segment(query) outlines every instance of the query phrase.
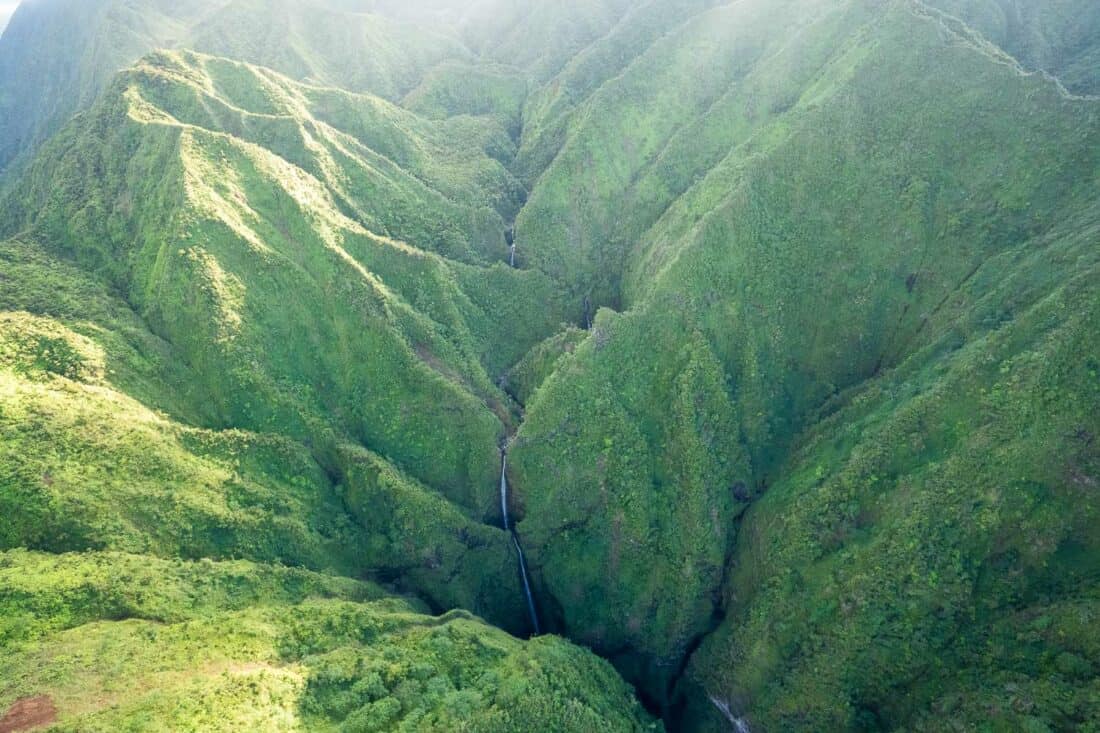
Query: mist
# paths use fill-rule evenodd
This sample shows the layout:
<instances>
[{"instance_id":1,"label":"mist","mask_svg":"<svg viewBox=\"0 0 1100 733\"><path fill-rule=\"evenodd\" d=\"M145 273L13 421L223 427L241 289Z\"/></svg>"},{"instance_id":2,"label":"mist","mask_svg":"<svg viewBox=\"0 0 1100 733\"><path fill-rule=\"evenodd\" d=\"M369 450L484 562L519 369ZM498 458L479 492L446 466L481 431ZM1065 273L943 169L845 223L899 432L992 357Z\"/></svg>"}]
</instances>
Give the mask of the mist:
<instances>
[{"instance_id":1,"label":"mist","mask_svg":"<svg viewBox=\"0 0 1100 733\"><path fill-rule=\"evenodd\" d=\"M0 2L0 35L5 30L15 10L19 4L18 2Z\"/></svg>"}]
</instances>

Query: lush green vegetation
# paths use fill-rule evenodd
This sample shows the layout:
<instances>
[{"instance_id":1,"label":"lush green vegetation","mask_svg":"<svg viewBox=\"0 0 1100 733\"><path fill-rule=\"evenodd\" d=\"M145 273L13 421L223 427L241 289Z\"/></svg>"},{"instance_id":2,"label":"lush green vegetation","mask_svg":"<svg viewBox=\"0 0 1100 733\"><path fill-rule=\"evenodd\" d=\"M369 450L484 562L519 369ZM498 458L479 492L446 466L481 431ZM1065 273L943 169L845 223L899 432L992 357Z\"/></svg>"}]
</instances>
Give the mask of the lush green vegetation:
<instances>
[{"instance_id":1,"label":"lush green vegetation","mask_svg":"<svg viewBox=\"0 0 1100 733\"><path fill-rule=\"evenodd\" d=\"M194 385L195 375L169 343L153 335L126 303L109 295L103 285L29 241L13 240L0 246L5 282L0 323L0 619L0 710L26 698L48 696L57 710L57 730L328 730L453 730L459 724L473 730L650 730L652 725L609 665L559 639L547 637L525 644L465 613L432 619L425 612L451 608L473 608L502 626L522 631L527 619L506 534L471 520L461 509L364 449L347 445L333 452L333 476L305 446L281 434L195 428L176 421L169 412L198 421L207 417L171 384ZM393 599L399 591L414 593L429 603ZM368 574L389 587L353 580ZM160 413L120 390L140 395Z\"/></svg>"},{"instance_id":2,"label":"lush green vegetation","mask_svg":"<svg viewBox=\"0 0 1100 733\"><path fill-rule=\"evenodd\" d=\"M1008 52L1016 61L1029 70L1041 70L1052 74L1070 91L1079 94L1097 94L1100 90L1100 52L1095 43L1100 27L1100 20L1095 11L1095 6L1087 0L1004 0L983 1L975 0L925 0L927 4L961 19Z\"/></svg>"},{"instance_id":3,"label":"lush green vegetation","mask_svg":"<svg viewBox=\"0 0 1100 733\"><path fill-rule=\"evenodd\" d=\"M490 377L555 328L554 290L546 279L499 265L475 271L431 254L430 249L476 261L506 253L503 222L488 202L508 207L509 175L482 149L495 141L491 128L469 119L429 124L375 98L300 86L253 67L187 54L158 54L119 78L101 102L53 141L27 173L25 186L9 199L12 229L28 226L52 248L106 278L159 334L174 344L202 386L201 393L217 412L217 425L276 432L321 444L334 441L331 430L357 439L466 507L473 517L492 508L497 441L511 419L506 397ZM499 284L494 293L479 293L487 281ZM451 202L485 200L480 209ZM309 116L313 104L329 122Z\"/></svg>"},{"instance_id":4,"label":"lush green vegetation","mask_svg":"<svg viewBox=\"0 0 1100 733\"><path fill-rule=\"evenodd\" d=\"M1097 574L1100 569L1100 525L1093 493L1100 461L1093 438L1100 427L1096 286L1100 272L1094 235L1082 235L1080 219L997 259L1020 268L1010 275L989 273L962 288L958 299L971 305L931 336L928 345L890 374L843 396L802 440L781 477L750 511L740 535L736 567L727 590L734 612L693 659L693 679L712 693L746 705L766 728L968 730L1089 730L1100 721L1095 703ZM1060 272L1046 264L1065 258L1076 265ZM1094 206L1087 219L1094 233L1099 212Z\"/></svg>"},{"instance_id":5,"label":"lush green vegetation","mask_svg":"<svg viewBox=\"0 0 1100 733\"><path fill-rule=\"evenodd\" d=\"M89 731L150 730L408 731L613 730L656 730L609 664L558 638L546 637L523 643L461 611L432 619L414 604L388 597L371 586L321 575L243 563L157 561L114 554L46 556L18 551L0 554L5 653L0 664L0 708L32 695L49 695L58 707L56 730Z\"/></svg>"},{"instance_id":6,"label":"lush green vegetation","mask_svg":"<svg viewBox=\"0 0 1100 733\"><path fill-rule=\"evenodd\" d=\"M755 731L1100 731L1100 341L1100 101L1096 100L1100 10L1081 0L710 0L426 1L44 0L19 15L0 49L0 259L0 716L17 701L49 697L59 730L728 730L736 718ZM531 630L512 537L501 529L500 447L507 445L511 512L547 637L519 640Z\"/></svg>"},{"instance_id":7,"label":"lush green vegetation","mask_svg":"<svg viewBox=\"0 0 1100 733\"><path fill-rule=\"evenodd\" d=\"M115 74L157 48L182 47L260 64L299 79L397 99L417 86L427 70L444 60L470 58L460 41L414 28L381 15L358 12L363 2L342 3L338 0L186 0L53 0L25 4L18 20L3 36L0 62L0 169L29 152L65 123L75 111L90 107Z\"/></svg>"}]
</instances>

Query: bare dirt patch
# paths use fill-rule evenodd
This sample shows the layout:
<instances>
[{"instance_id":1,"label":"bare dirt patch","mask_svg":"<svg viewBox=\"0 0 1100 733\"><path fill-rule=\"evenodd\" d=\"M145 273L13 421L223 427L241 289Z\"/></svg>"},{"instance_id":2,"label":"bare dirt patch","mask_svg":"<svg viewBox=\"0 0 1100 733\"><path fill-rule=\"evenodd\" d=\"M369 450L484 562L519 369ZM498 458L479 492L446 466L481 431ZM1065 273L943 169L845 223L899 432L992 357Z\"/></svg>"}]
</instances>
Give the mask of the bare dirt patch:
<instances>
[{"instance_id":1,"label":"bare dirt patch","mask_svg":"<svg viewBox=\"0 0 1100 733\"><path fill-rule=\"evenodd\" d=\"M15 733L21 731L30 731L52 723L57 720L57 710L51 698L44 696L39 696L20 699L15 702L0 719L0 733Z\"/></svg>"}]
</instances>

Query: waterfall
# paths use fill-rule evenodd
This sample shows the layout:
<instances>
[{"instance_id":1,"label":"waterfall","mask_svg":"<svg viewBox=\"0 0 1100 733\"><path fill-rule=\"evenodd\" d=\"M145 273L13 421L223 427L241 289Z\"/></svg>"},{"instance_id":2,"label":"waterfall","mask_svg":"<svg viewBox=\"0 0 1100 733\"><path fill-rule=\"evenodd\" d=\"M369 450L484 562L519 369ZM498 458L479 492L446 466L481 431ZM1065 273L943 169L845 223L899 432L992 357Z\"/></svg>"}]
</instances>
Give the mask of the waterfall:
<instances>
[{"instance_id":1,"label":"waterfall","mask_svg":"<svg viewBox=\"0 0 1100 733\"><path fill-rule=\"evenodd\" d=\"M521 574L527 603L534 634L538 635L541 633L537 614L532 593L530 586L524 554L516 534L513 530L512 537L518 556Z\"/></svg>"},{"instance_id":2,"label":"waterfall","mask_svg":"<svg viewBox=\"0 0 1100 733\"><path fill-rule=\"evenodd\" d=\"M502 464L500 480L500 496L503 524L503 528L507 531L511 530L507 505L507 480L506 476L507 462L507 454L502 451Z\"/></svg>"},{"instance_id":3,"label":"waterfall","mask_svg":"<svg viewBox=\"0 0 1100 733\"><path fill-rule=\"evenodd\" d=\"M535 635L539 635L541 631L528 573L525 557L517 534L511 525L508 512L508 486L506 473L507 465L507 456L506 449L501 449L502 463L500 482L500 496L503 528L510 533L518 556L519 567L532 627Z\"/></svg>"},{"instance_id":4,"label":"waterfall","mask_svg":"<svg viewBox=\"0 0 1100 733\"><path fill-rule=\"evenodd\" d=\"M508 228L505 232L505 239L508 246L510 255L509 262L511 267L515 269L516 263L515 259L516 251L515 232L514 225Z\"/></svg>"},{"instance_id":5,"label":"waterfall","mask_svg":"<svg viewBox=\"0 0 1100 733\"><path fill-rule=\"evenodd\" d=\"M743 717L736 717L732 711L729 703L714 696L710 695L709 697L712 703L726 718L733 727L734 733L751 733L747 720Z\"/></svg>"}]
</instances>

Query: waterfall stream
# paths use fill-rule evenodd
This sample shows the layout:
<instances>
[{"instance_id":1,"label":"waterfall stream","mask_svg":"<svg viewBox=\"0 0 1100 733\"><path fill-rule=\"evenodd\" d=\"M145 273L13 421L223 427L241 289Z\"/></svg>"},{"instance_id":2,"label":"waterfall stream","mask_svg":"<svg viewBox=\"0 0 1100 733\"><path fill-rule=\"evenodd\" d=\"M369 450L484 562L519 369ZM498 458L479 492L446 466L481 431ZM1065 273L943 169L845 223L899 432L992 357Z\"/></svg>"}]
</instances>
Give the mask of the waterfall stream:
<instances>
[{"instance_id":1,"label":"waterfall stream","mask_svg":"<svg viewBox=\"0 0 1100 733\"><path fill-rule=\"evenodd\" d=\"M514 225L508 228L505 232L505 238L509 251L509 264L512 268L516 268L516 246Z\"/></svg>"},{"instance_id":2,"label":"waterfall stream","mask_svg":"<svg viewBox=\"0 0 1100 733\"><path fill-rule=\"evenodd\" d=\"M506 475L507 463L507 454L502 451L502 464L500 480L500 498L503 522L503 528L507 531L511 531L507 503L507 496L508 488Z\"/></svg>"},{"instance_id":3,"label":"waterfall stream","mask_svg":"<svg viewBox=\"0 0 1100 733\"><path fill-rule=\"evenodd\" d=\"M725 717L731 723L734 733L751 733L747 720L743 717L739 717L734 714L729 703L712 695L709 697L712 703Z\"/></svg>"},{"instance_id":4,"label":"waterfall stream","mask_svg":"<svg viewBox=\"0 0 1100 733\"><path fill-rule=\"evenodd\" d=\"M506 447L501 447L501 471L499 488L503 528L510 533L517 553L520 572L531 623L534 634L539 635L541 631L530 583L525 557L517 534L510 522L508 509L507 456ZM516 247L514 225L506 229L505 236L509 251L509 267L516 268Z\"/></svg>"},{"instance_id":5,"label":"waterfall stream","mask_svg":"<svg viewBox=\"0 0 1100 733\"><path fill-rule=\"evenodd\" d=\"M541 632L537 613L529 581L524 554L517 535L513 530L512 537L519 559L519 565L529 612L532 624L534 635L539 635Z\"/></svg>"},{"instance_id":6,"label":"waterfall stream","mask_svg":"<svg viewBox=\"0 0 1100 733\"><path fill-rule=\"evenodd\" d=\"M524 553L517 534L510 522L508 511L508 485L506 473L507 467L507 452L502 448L502 463L500 482L500 496L503 526L506 531L510 532L518 557L519 567L532 627L535 635L539 635L541 631L537 612L533 597Z\"/></svg>"}]
</instances>

